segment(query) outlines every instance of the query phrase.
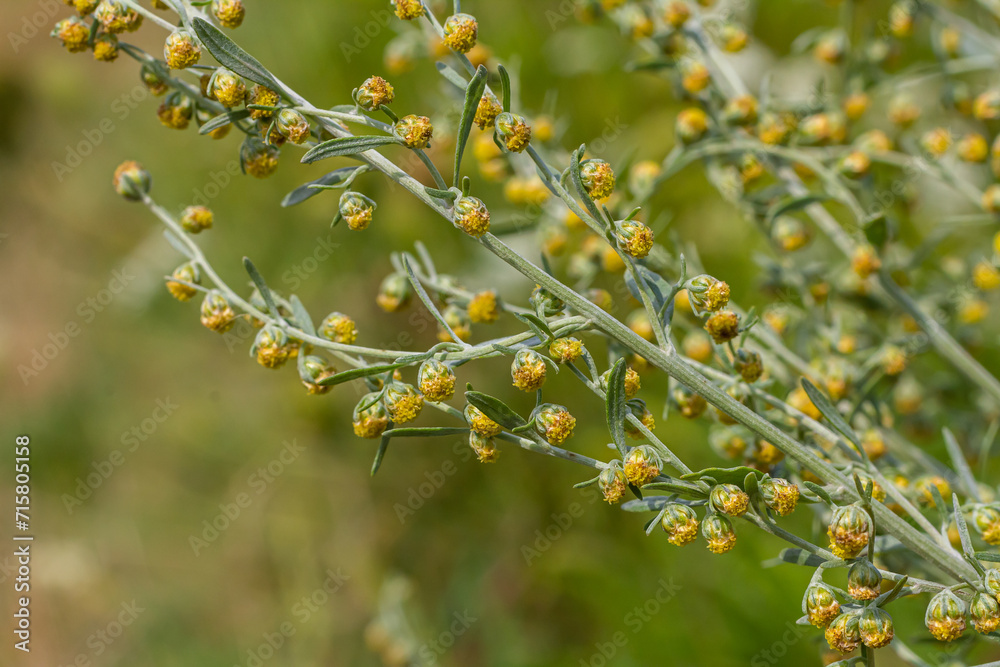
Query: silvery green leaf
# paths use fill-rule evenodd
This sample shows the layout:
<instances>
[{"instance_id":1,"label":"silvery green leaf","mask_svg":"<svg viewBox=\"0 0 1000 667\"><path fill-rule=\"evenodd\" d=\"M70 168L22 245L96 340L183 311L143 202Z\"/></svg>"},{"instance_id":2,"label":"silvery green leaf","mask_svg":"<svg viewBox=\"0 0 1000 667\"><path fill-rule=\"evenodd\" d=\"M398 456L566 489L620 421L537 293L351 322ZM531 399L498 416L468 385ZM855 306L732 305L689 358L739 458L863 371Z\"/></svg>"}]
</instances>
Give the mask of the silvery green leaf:
<instances>
[{"instance_id":1,"label":"silvery green leaf","mask_svg":"<svg viewBox=\"0 0 1000 667\"><path fill-rule=\"evenodd\" d=\"M456 141L456 148L454 164L454 185L458 186L460 178L460 167L463 155L479 103L485 90L488 72L485 66L480 65L475 74L469 82L466 92L464 107Z\"/></svg>"},{"instance_id":2,"label":"silvery green leaf","mask_svg":"<svg viewBox=\"0 0 1000 667\"><path fill-rule=\"evenodd\" d=\"M358 169L358 167L344 167L333 171L313 181L304 184L296 188L284 197L281 203L281 207L291 207L303 202L319 194L323 190L311 186L318 185L326 186L335 185L341 183L352 173Z\"/></svg>"},{"instance_id":3,"label":"silvery green leaf","mask_svg":"<svg viewBox=\"0 0 1000 667\"><path fill-rule=\"evenodd\" d=\"M193 27L199 39L209 51L221 64L237 74L249 80L280 92L281 87L271 73L258 61L212 24L199 17L194 17L193 22Z\"/></svg>"},{"instance_id":4,"label":"silvery green leaf","mask_svg":"<svg viewBox=\"0 0 1000 667\"><path fill-rule=\"evenodd\" d=\"M367 135L363 136L336 138L320 143L305 153L301 159L302 163L309 164L333 157L350 156L388 145L401 143L397 138L389 136Z\"/></svg>"},{"instance_id":5,"label":"silvery green leaf","mask_svg":"<svg viewBox=\"0 0 1000 667\"><path fill-rule=\"evenodd\" d=\"M275 320L282 322L283 320L270 290L259 271L248 257L244 257L243 261L245 268L261 295L267 306L269 312Z\"/></svg>"},{"instance_id":6,"label":"silvery green leaf","mask_svg":"<svg viewBox=\"0 0 1000 667\"><path fill-rule=\"evenodd\" d=\"M610 432L620 455L624 459L627 453L624 425L628 412L625 389L625 380L627 368L624 359L619 359L615 364L610 372L607 384L606 405L606 418Z\"/></svg>"},{"instance_id":7,"label":"silvery green leaf","mask_svg":"<svg viewBox=\"0 0 1000 667\"><path fill-rule=\"evenodd\" d=\"M496 398L480 392L470 390L465 393L466 400L488 417L508 430L524 426L528 423L502 401Z\"/></svg>"},{"instance_id":8,"label":"silvery green leaf","mask_svg":"<svg viewBox=\"0 0 1000 667\"><path fill-rule=\"evenodd\" d=\"M217 115L202 125L199 129L199 134L204 135L234 122L248 118L251 113L245 109L243 109Z\"/></svg>"}]
</instances>

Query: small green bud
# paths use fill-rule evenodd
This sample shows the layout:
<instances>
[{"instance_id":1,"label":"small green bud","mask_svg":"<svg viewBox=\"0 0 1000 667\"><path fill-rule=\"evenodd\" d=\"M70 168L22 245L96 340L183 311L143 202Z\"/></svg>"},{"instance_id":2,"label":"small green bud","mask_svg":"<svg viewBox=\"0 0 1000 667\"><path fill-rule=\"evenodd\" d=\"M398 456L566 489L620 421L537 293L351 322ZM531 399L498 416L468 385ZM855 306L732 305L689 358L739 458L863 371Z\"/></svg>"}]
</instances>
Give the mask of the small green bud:
<instances>
[{"instance_id":1,"label":"small green bud","mask_svg":"<svg viewBox=\"0 0 1000 667\"><path fill-rule=\"evenodd\" d=\"M990 595L977 592L972 599L969 612L976 630L982 634L986 634L996 631L1000 624L1000 605L995 598Z\"/></svg>"},{"instance_id":2,"label":"small green bud","mask_svg":"<svg viewBox=\"0 0 1000 667\"><path fill-rule=\"evenodd\" d=\"M630 484L640 487L653 481L659 476L662 469L662 461L655 449L648 445L641 445L630 450L627 455L624 462L624 470L626 478Z\"/></svg>"},{"instance_id":3,"label":"small green bud","mask_svg":"<svg viewBox=\"0 0 1000 667\"><path fill-rule=\"evenodd\" d=\"M193 234L197 234L212 227L214 219L213 211L204 206L196 205L185 208L181 216L180 223L186 232Z\"/></svg>"},{"instance_id":4,"label":"small green bud","mask_svg":"<svg viewBox=\"0 0 1000 667\"><path fill-rule=\"evenodd\" d=\"M232 29L240 27L245 17L245 8L242 0L213 0L211 6L212 13L219 21L222 26Z\"/></svg>"},{"instance_id":5,"label":"small green bud","mask_svg":"<svg viewBox=\"0 0 1000 667\"><path fill-rule=\"evenodd\" d=\"M414 420L422 410L424 402L424 398L413 386L392 380L385 393L384 402L389 415L394 423L404 423Z\"/></svg>"},{"instance_id":6,"label":"small green bud","mask_svg":"<svg viewBox=\"0 0 1000 667\"><path fill-rule=\"evenodd\" d=\"M749 496L741 489L737 486L732 484L720 484L713 487L710 494L710 504L715 510L720 511L729 516L738 517L746 513L749 507Z\"/></svg>"},{"instance_id":7,"label":"small green bud","mask_svg":"<svg viewBox=\"0 0 1000 667\"><path fill-rule=\"evenodd\" d=\"M708 543L708 549L712 552L718 554L726 553L734 548L736 543L736 536L732 524L728 518L715 514L711 514L702 522L702 534Z\"/></svg>"},{"instance_id":8,"label":"small green bud","mask_svg":"<svg viewBox=\"0 0 1000 667\"><path fill-rule=\"evenodd\" d=\"M286 333L271 324L266 324L257 334L251 350L251 356L256 358L257 362L266 368L275 369L279 368L287 362L293 349Z\"/></svg>"},{"instance_id":9,"label":"small green bud","mask_svg":"<svg viewBox=\"0 0 1000 667\"><path fill-rule=\"evenodd\" d=\"M406 275L398 272L386 277L381 284L376 300L378 305L384 310L388 312L396 312L408 305L412 296L412 288Z\"/></svg>"},{"instance_id":10,"label":"small green bud","mask_svg":"<svg viewBox=\"0 0 1000 667\"><path fill-rule=\"evenodd\" d=\"M867 546L872 536L872 525L870 517L858 503L846 506L838 507L834 510L827 533L831 541L831 551L840 558L854 558L863 548Z\"/></svg>"},{"instance_id":11,"label":"small green bud","mask_svg":"<svg viewBox=\"0 0 1000 667\"><path fill-rule=\"evenodd\" d=\"M201 48L191 34L186 29L177 29L167 37L164 48L164 58L169 68L174 69L185 69L198 63L201 55Z\"/></svg>"},{"instance_id":12,"label":"small green bud","mask_svg":"<svg viewBox=\"0 0 1000 667\"><path fill-rule=\"evenodd\" d=\"M435 359L427 359L421 365L418 372L418 388L428 401L439 402L452 398L455 392L456 376L451 367Z\"/></svg>"},{"instance_id":13,"label":"small green bud","mask_svg":"<svg viewBox=\"0 0 1000 667\"><path fill-rule=\"evenodd\" d=\"M540 310L543 315L547 317L551 317L562 313L565 308L565 303L556 296L541 286L536 286L529 299L529 302L536 311Z\"/></svg>"},{"instance_id":14,"label":"small green bud","mask_svg":"<svg viewBox=\"0 0 1000 667\"><path fill-rule=\"evenodd\" d=\"M490 230L490 213L485 204L479 198L468 196L461 196L454 205L454 216L453 221L456 227L473 237L478 238Z\"/></svg>"},{"instance_id":15,"label":"small green bud","mask_svg":"<svg viewBox=\"0 0 1000 667\"><path fill-rule=\"evenodd\" d=\"M172 278L192 284L200 284L200 272L195 264L188 262L176 268L172 274ZM168 280L166 286L171 295L178 300L183 302L191 299L199 291L194 288L180 282Z\"/></svg>"},{"instance_id":16,"label":"small green bud","mask_svg":"<svg viewBox=\"0 0 1000 667\"><path fill-rule=\"evenodd\" d=\"M377 205L372 199L360 193L353 191L346 191L341 195L339 203L339 213L346 220L350 230L357 231L366 229L371 223L374 211Z\"/></svg>"},{"instance_id":17,"label":"small green bud","mask_svg":"<svg viewBox=\"0 0 1000 667\"><path fill-rule=\"evenodd\" d=\"M877 568L867 559L859 559L851 566L848 576L848 592L852 598L862 601L869 601L875 599L880 593L880 588L882 577Z\"/></svg>"},{"instance_id":18,"label":"small green bud","mask_svg":"<svg viewBox=\"0 0 1000 667\"><path fill-rule=\"evenodd\" d=\"M625 495L627 488L626 478L620 463L616 459L602 470L598 478L598 485L602 493L604 500L610 504L618 504Z\"/></svg>"},{"instance_id":19,"label":"small green bud","mask_svg":"<svg viewBox=\"0 0 1000 667\"><path fill-rule=\"evenodd\" d=\"M811 623L818 628L826 628L836 618L840 615L841 607L832 588L824 583L820 582L810 585L807 589L803 599L803 609Z\"/></svg>"},{"instance_id":20,"label":"small green bud","mask_svg":"<svg viewBox=\"0 0 1000 667\"><path fill-rule=\"evenodd\" d=\"M800 494L798 487L784 479L778 478L765 477L759 484L762 497L767 507L781 516L787 516L793 512L797 504Z\"/></svg>"},{"instance_id":21,"label":"small green bud","mask_svg":"<svg viewBox=\"0 0 1000 667\"><path fill-rule=\"evenodd\" d=\"M470 446L477 456L478 461L482 463L488 463L495 462L499 457L500 451L496 446L495 438L481 435L475 431L470 431L469 438L469 442Z\"/></svg>"},{"instance_id":22,"label":"small green bud","mask_svg":"<svg viewBox=\"0 0 1000 667\"><path fill-rule=\"evenodd\" d=\"M267 144L257 137L247 136L242 145L240 151L241 168L243 172L257 178L265 178L271 175L277 169L280 152L277 147Z\"/></svg>"},{"instance_id":23,"label":"small green bud","mask_svg":"<svg viewBox=\"0 0 1000 667\"><path fill-rule=\"evenodd\" d=\"M605 160L591 159L583 162L580 170L581 180L590 198L596 201L603 200L611 196L615 187L615 175L610 165Z\"/></svg>"},{"instance_id":24,"label":"small green bud","mask_svg":"<svg viewBox=\"0 0 1000 667\"><path fill-rule=\"evenodd\" d=\"M881 648L889 645L894 637L894 631L892 619L888 612L879 607L867 607L861 613L859 624L859 630L862 641L867 648Z\"/></svg>"},{"instance_id":25,"label":"small green bud","mask_svg":"<svg viewBox=\"0 0 1000 667\"><path fill-rule=\"evenodd\" d=\"M463 54L468 53L476 45L478 34L478 23L473 16L463 13L459 13L448 17L443 27L445 45L457 52Z\"/></svg>"},{"instance_id":26,"label":"small green bud","mask_svg":"<svg viewBox=\"0 0 1000 667\"><path fill-rule=\"evenodd\" d=\"M536 407L531 416L535 423L536 432L552 445L561 445L572 436L576 424L576 420L565 407L555 404L545 403Z\"/></svg>"},{"instance_id":27,"label":"small green bud","mask_svg":"<svg viewBox=\"0 0 1000 667\"><path fill-rule=\"evenodd\" d=\"M336 375L336 369L323 358L315 355L309 355L302 358L299 367L299 371L300 379L310 395L319 395L327 393L334 387L332 385L326 386L319 383L324 380Z\"/></svg>"},{"instance_id":28,"label":"small green bud","mask_svg":"<svg viewBox=\"0 0 1000 667\"><path fill-rule=\"evenodd\" d=\"M496 134L502 139L508 151L520 153L526 149L531 139L531 128L522 116L508 112L502 112L495 119Z\"/></svg>"},{"instance_id":29,"label":"small green bud","mask_svg":"<svg viewBox=\"0 0 1000 667\"><path fill-rule=\"evenodd\" d=\"M285 108L279 111L277 115L276 126L279 133L294 144L298 145L303 143L309 138L311 129L308 120L299 112L293 109Z\"/></svg>"},{"instance_id":30,"label":"small green bud","mask_svg":"<svg viewBox=\"0 0 1000 667\"><path fill-rule=\"evenodd\" d=\"M132 201L141 201L149 192L151 188L151 178L148 172L136 161L125 161L116 168L113 178L113 184L117 193L126 199Z\"/></svg>"},{"instance_id":31,"label":"small green bud","mask_svg":"<svg viewBox=\"0 0 1000 667\"><path fill-rule=\"evenodd\" d=\"M357 97L358 104L363 108L369 111L375 111L384 106L392 103L394 99L394 90L391 84L383 78L378 76L372 76L367 79L358 90Z\"/></svg>"},{"instance_id":32,"label":"small green bud","mask_svg":"<svg viewBox=\"0 0 1000 667\"><path fill-rule=\"evenodd\" d=\"M537 351L525 348L517 352L511 367L511 375L514 387L523 391L537 391L545 382L547 371L546 361Z\"/></svg>"},{"instance_id":33,"label":"small green bud","mask_svg":"<svg viewBox=\"0 0 1000 667\"><path fill-rule=\"evenodd\" d=\"M378 392L372 392L363 397L355 408L353 415L353 427L355 434L359 437L370 439L379 438L388 426L389 420L388 412L382 402L378 398Z\"/></svg>"},{"instance_id":34,"label":"small green bud","mask_svg":"<svg viewBox=\"0 0 1000 667\"><path fill-rule=\"evenodd\" d=\"M965 616L966 610L964 602L949 590L945 589L932 598L925 613L925 624L933 636L940 641L953 641L962 635L966 627Z\"/></svg>"},{"instance_id":35,"label":"small green bud","mask_svg":"<svg viewBox=\"0 0 1000 667\"><path fill-rule=\"evenodd\" d=\"M428 145L432 137L433 131L433 127L429 118L423 116L411 115L407 115L397 121L393 128L393 132L396 137L402 141L405 146L411 149L423 149Z\"/></svg>"},{"instance_id":36,"label":"small green bud","mask_svg":"<svg viewBox=\"0 0 1000 667\"><path fill-rule=\"evenodd\" d=\"M236 315L226 298L217 290L212 290L205 297L201 306L201 323L207 328L218 333L224 333L231 329L235 321Z\"/></svg>"},{"instance_id":37,"label":"small green bud","mask_svg":"<svg viewBox=\"0 0 1000 667\"><path fill-rule=\"evenodd\" d=\"M698 535L699 522L695 513L689 506L678 503L668 503L664 509L664 513L661 520L661 527L668 536L668 542L677 546L683 546L694 541Z\"/></svg>"},{"instance_id":38,"label":"small green bud","mask_svg":"<svg viewBox=\"0 0 1000 667\"><path fill-rule=\"evenodd\" d=\"M859 647L862 641L859 624L859 618L857 613L842 613L830 623L825 632L825 636L830 648L845 654L855 650Z\"/></svg>"},{"instance_id":39,"label":"small green bud","mask_svg":"<svg viewBox=\"0 0 1000 667\"><path fill-rule=\"evenodd\" d=\"M319 334L323 337L333 342L348 345L354 344L358 334L355 322L348 316L338 312L333 312L326 316L319 327Z\"/></svg>"},{"instance_id":40,"label":"small green bud","mask_svg":"<svg viewBox=\"0 0 1000 667\"><path fill-rule=\"evenodd\" d=\"M464 410L464 416L471 429L475 432L484 437L492 437L501 433L503 429L501 425L489 418L481 411L471 404L467 404Z\"/></svg>"},{"instance_id":41,"label":"small green bud","mask_svg":"<svg viewBox=\"0 0 1000 667\"><path fill-rule=\"evenodd\" d=\"M635 220L623 220L615 223L615 236L619 246L626 254L636 258L643 258L648 255L654 244L654 235L652 230L642 222Z\"/></svg>"}]
</instances>

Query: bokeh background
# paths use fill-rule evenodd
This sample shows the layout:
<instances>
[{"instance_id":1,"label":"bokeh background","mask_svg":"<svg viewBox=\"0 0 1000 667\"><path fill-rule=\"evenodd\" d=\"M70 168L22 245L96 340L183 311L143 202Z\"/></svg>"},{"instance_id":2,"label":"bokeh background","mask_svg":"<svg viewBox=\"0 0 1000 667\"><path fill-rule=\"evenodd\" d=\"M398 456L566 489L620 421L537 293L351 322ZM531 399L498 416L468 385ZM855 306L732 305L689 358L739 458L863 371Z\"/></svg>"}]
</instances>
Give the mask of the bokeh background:
<instances>
[{"instance_id":1,"label":"bokeh background","mask_svg":"<svg viewBox=\"0 0 1000 667\"><path fill-rule=\"evenodd\" d=\"M125 158L139 159L153 174L155 199L176 212L203 194L216 212L216 228L198 239L231 285L247 283L239 259L249 255L277 290L297 292L317 318L335 308L356 317L363 345L424 348L434 341L433 326L419 307L388 316L373 305L378 283L390 269L389 254L422 239L432 248L440 267L471 287L498 286L511 300L524 300L530 286L380 177L366 177L361 189L380 203L375 224L363 235L329 228L335 196L320 196L293 210L278 207L283 194L325 169L303 167L288 151L276 175L263 182L230 173L240 142L235 136L219 141L163 128L129 58L110 65L67 53L46 33L70 9L53 0L6 0L0 7L0 188L4 194L0 224L0 411L5 453L16 434L29 434L33 444L34 640L31 658L13 654L6 629L0 655L4 664L303 665L468 664L485 665L727 665L818 664L821 634L793 626L809 571L791 566L761 569L783 545L752 530L741 529L739 548L722 558L698 545L679 550L642 531L643 517L623 513L572 487L587 471L524 451L507 450L494 466L478 465L459 441L414 441L393 445L378 476L368 476L375 444L352 436L349 415L358 393L345 386L322 398L305 395L292 368L268 372L197 322L197 306L171 300L160 279L180 261L146 210L115 197L109 182L115 166ZM610 26L581 26L558 0L465 3L480 18L482 40L518 73L524 108L539 113L548 100L566 125L564 146L606 138L602 158L662 158L673 145L672 120L678 107L665 81L645 72L622 74L630 43ZM234 37L272 70L318 105L341 104L369 74L386 72L382 52L397 30L382 0L248 2L248 19ZM708 270L727 279L744 304L758 303L751 253L760 240L691 169L675 179L655 203L681 237L697 245ZM760 72L801 27L835 21L835 9L774 0L781 24L749 18L763 36L737 62L747 72ZM394 78L398 111L443 114L451 102L429 60ZM600 403L560 376L551 391L581 419L572 446L592 456L602 455L606 438ZM718 465L701 427L673 419L659 427L676 451L695 465ZM505 361L463 367L461 378L530 407L507 389ZM12 609L10 557L6 546L0 554L4 627ZM164 33L148 22L133 41L157 52ZM920 633L920 607L903 605L896 625ZM205 530L241 498L249 500L217 535ZM666 384L648 375L644 390L658 411ZM59 348L26 376L22 370L50 343ZM511 241L537 256L537 238L529 231ZM0 480L4 509L14 494L7 471ZM483 199L500 202L500 185L483 185ZM802 512L796 528L808 530L810 518ZM327 260L316 250L337 245ZM117 275L125 289L108 291Z\"/></svg>"}]
</instances>

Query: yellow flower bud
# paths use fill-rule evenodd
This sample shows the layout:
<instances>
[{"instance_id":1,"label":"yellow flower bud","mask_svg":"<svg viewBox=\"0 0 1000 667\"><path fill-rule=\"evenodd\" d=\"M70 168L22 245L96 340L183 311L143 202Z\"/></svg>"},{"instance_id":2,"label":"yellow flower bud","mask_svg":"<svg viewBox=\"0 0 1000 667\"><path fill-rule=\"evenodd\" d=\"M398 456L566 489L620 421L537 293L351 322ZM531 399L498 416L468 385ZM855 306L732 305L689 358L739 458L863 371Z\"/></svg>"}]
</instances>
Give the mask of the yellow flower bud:
<instances>
[{"instance_id":1,"label":"yellow flower bud","mask_svg":"<svg viewBox=\"0 0 1000 667\"><path fill-rule=\"evenodd\" d=\"M353 414L353 427L355 435L359 437L371 439L380 437L388 426L389 417L385 407L380 400L377 392L367 394L361 399L355 408Z\"/></svg>"},{"instance_id":2,"label":"yellow flower bud","mask_svg":"<svg viewBox=\"0 0 1000 667\"><path fill-rule=\"evenodd\" d=\"M228 28L238 28L242 23L245 17L245 8L242 0L213 0L211 7L212 14L218 19L221 25Z\"/></svg>"},{"instance_id":3,"label":"yellow flower bud","mask_svg":"<svg viewBox=\"0 0 1000 667\"><path fill-rule=\"evenodd\" d=\"M478 23L474 17L468 14L459 13L448 17L443 27L445 45L458 53L467 54L476 44L478 33Z\"/></svg>"},{"instance_id":4,"label":"yellow flower bud","mask_svg":"<svg viewBox=\"0 0 1000 667\"><path fill-rule=\"evenodd\" d=\"M167 37L164 48L164 58L168 66L172 69L185 69L198 63L201 55L201 48L188 31L183 29L177 29Z\"/></svg>"},{"instance_id":5,"label":"yellow flower bud","mask_svg":"<svg viewBox=\"0 0 1000 667\"><path fill-rule=\"evenodd\" d=\"M661 522L661 527L668 536L668 542L676 546L683 546L694 541L698 535L699 522L695 513L689 506L678 503L669 503L664 509L664 513Z\"/></svg>"},{"instance_id":6,"label":"yellow flower bud","mask_svg":"<svg viewBox=\"0 0 1000 667\"><path fill-rule=\"evenodd\" d=\"M189 262L176 268L172 274L172 278L192 284L200 284L200 273L196 265ZM189 300L197 294L198 290L188 285L179 282L168 280L166 286L171 295L178 300L183 302Z\"/></svg>"}]
</instances>

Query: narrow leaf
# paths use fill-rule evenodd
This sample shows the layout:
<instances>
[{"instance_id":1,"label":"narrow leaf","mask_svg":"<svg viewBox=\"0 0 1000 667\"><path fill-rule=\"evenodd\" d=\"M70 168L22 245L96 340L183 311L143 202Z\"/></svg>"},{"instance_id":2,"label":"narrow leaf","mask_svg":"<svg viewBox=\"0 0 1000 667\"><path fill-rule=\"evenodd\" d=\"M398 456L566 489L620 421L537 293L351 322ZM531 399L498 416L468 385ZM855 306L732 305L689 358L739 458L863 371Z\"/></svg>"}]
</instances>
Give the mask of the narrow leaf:
<instances>
[{"instance_id":1,"label":"narrow leaf","mask_svg":"<svg viewBox=\"0 0 1000 667\"><path fill-rule=\"evenodd\" d=\"M645 498L629 501L621 505L622 510L629 512L637 512L658 511L664 508L671 500L669 496L654 496Z\"/></svg>"},{"instance_id":2,"label":"narrow leaf","mask_svg":"<svg viewBox=\"0 0 1000 667\"><path fill-rule=\"evenodd\" d=\"M625 382L627 368L624 359L619 359L612 368L608 378L606 400L606 416L609 429L615 444L622 458L625 459L627 452L624 424L628 413L626 401Z\"/></svg>"},{"instance_id":3,"label":"narrow leaf","mask_svg":"<svg viewBox=\"0 0 1000 667\"><path fill-rule=\"evenodd\" d=\"M173 232L166 228L163 233L165 238L172 247L188 259L192 259L192 255L191 252Z\"/></svg>"},{"instance_id":4,"label":"narrow leaf","mask_svg":"<svg viewBox=\"0 0 1000 667\"><path fill-rule=\"evenodd\" d=\"M569 169L571 178L574 185L581 200L595 221L601 221L601 215L595 204L587 192L583 184L581 174L581 160L586 150L586 145L581 145L578 150L572 154Z\"/></svg>"},{"instance_id":5,"label":"narrow leaf","mask_svg":"<svg viewBox=\"0 0 1000 667\"><path fill-rule=\"evenodd\" d=\"M454 186L458 186L460 178L460 167L464 152L479 103L485 90L488 72L485 66L480 65L475 74L470 81L466 90L465 102L456 142L456 149L454 165Z\"/></svg>"},{"instance_id":6,"label":"narrow leaf","mask_svg":"<svg viewBox=\"0 0 1000 667\"><path fill-rule=\"evenodd\" d=\"M975 554L968 527L960 506L957 494L953 494L953 504L954 518L960 537L962 547L965 554L971 557Z\"/></svg>"},{"instance_id":7,"label":"narrow leaf","mask_svg":"<svg viewBox=\"0 0 1000 667\"><path fill-rule=\"evenodd\" d=\"M510 112L511 108L511 82L509 74L503 65L499 65L498 69L501 78L502 98L502 108L504 112Z\"/></svg>"},{"instance_id":8,"label":"narrow leaf","mask_svg":"<svg viewBox=\"0 0 1000 667\"><path fill-rule=\"evenodd\" d=\"M392 144L400 144L399 140L394 137L374 135L335 138L321 143L306 152L300 162L308 164L334 157L351 156L373 149Z\"/></svg>"},{"instance_id":9,"label":"narrow leaf","mask_svg":"<svg viewBox=\"0 0 1000 667\"><path fill-rule=\"evenodd\" d=\"M321 386L335 386L350 381L389 372L407 365L409 363L397 362L389 364L368 366L356 368L341 372L318 382Z\"/></svg>"},{"instance_id":10,"label":"narrow leaf","mask_svg":"<svg viewBox=\"0 0 1000 667\"><path fill-rule=\"evenodd\" d=\"M817 567L829 561L800 548L789 548L781 551L778 558L782 562L810 567Z\"/></svg>"},{"instance_id":11,"label":"narrow leaf","mask_svg":"<svg viewBox=\"0 0 1000 667\"><path fill-rule=\"evenodd\" d=\"M450 190L444 190L426 187L424 189L428 195L437 199L452 201L456 199L458 194Z\"/></svg>"},{"instance_id":12,"label":"narrow leaf","mask_svg":"<svg viewBox=\"0 0 1000 667\"><path fill-rule=\"evenodd\" d=\"M527 425L526 421L499 399L476 391L467 391L465 395L468 402L482 412L488 417L508 430Z\"/></svg>"},{"instance_id":13,"label":"narrow leaf","mask_svg":"<svg viewBox=\"0 0 1000 667\"><path fill-rule=\"evenodd\" d=\"M234 122L248 118L251 113L245 109L224 113L214 117L202 125L199 129L199 134L204 135Z\"/></svg>"},{"instance_id":14,"label":"narrow leaf","mask_svg":"<svg viewBox=\"0 0 1000 667\"><path fill-rule=\"evenodd\" d=\"M526 324L539 339L543 343L555 337L545 320L533 314L525 313L514 313L515 317Z\"/></svg>"},{"instance_id":15,"label":"narrow leaf","mask_svg":"<svg viewBox=\"0 0 1000 667\"><path fill-rule=\"evenodd\" d=\"M262 276L249 258L244 257L243 262L246 270L263 298L272 317L280 322L283 321L272 294L265 282Z\"/></svg>"},{"instance_id":16,"label":"narrow leaf","mask_svg":"<svg viewBox=\"0 0 1000 667\"><path fill-rule=\"evenodd\" d=\"M385 431L383 437L437 437L455 435L464 435L468 433L470 429L466 427L412 427L408 428L396 428Z\"/></svg>"},{"instance_id":17,"label":"narrow leaf","mask_svg":"<svg viewBox=\"0 0 1000 667\"><path fill-rule=\"evenodd\" d=\"M835 504L828 492L821 486L810 481L804 481L803 484L807 489L820 498L826 503L831 506Z\"/></svg>"},{"instance_id":18,"label":"narrow leaf","mask_svg":"<svg viewBox=\"0 0 1000 667\"><path fill-rule=\"evenodd\" d=\"M992 552L975 552L974 556L977 560L991 562L996 562L1000 563L1000 553Z\"/></svg>"},{"instance_id":19,"label":"narrow leaf","mask_svg":"<svg viewBox=\"0 0 1000 667\"><path fill-rule=\"evenodd\" d=\"M952 433L948 428L944 428L943 433L946 446L954 468L957 473L965 489L966 494L978 502L982 502L980 495L978 486L974 478L965 456L960 446Z\"/></svg>"},{"instance_id":20,"label":"narrow leaf","mask_svg":"<svg viewBox=\"0 0 1000 667\"><path fill-rule=\"evenodd\" d=\"M378 472L389 444L391 437L387 435L388 431L382 435L371 469L371 476L374 476Z\"/></svg>"},{"instance_id":21,"label":"narrow leaf","mask_svg":"<svg viewBox=\"0 0 1000 667\"><path fill-rule=\"evenodd\" d=\"M333 171L313 181L304 184L298 187L285 196L281 203L281 207L290 207L301 203L321 193L322 189L311 187L315 185L329 186L341 183L349 177L351 173L355 172L359 167L344 167Z\"/></svg>"},{"instance_id":22,"label":"narrow leaf","mask_svg":"<svg viewBox=\"0 0 1000 667\"><path fill-rule=\"evenodd\" d=\"M316 336L316 332L314 324L310 315L297 295L292 295L289 300L294 318L300 329L311 336Z\"/></svg>"},{"instance_id":23,"label":"narrow leaf","mask_svg":"<svg viewBox=\"0 0 1000 667\"><path fill-rule=\"evenodd\" d=\"M280 92L281 87L271 73L259 62L213 25L201 18L195 17L193 21L193 27L199 39L216 59L223 65L242 77Z\"/></svg>"},{"instance_id":24,"label":"narrow leaf","mask_svg":"<svg viewBox=\"0 0 1000 667\"><path fill-rule=\"evenodd\" d=\"M730 468L721 468L713 467L690 473L681 476L681 480L699 480L705 478L710 478L721 484L722 483L734 484L745 490L745 486L748 476L752 476L759 480L763 478L764 473L747 466L741 466Z\"/></svg>"},{"instance_id":25,"label":"narrow leaf","mask_svg":"<svg viewBox=\"0 0 1000 667\"><path fill-rule=\"evenodd\" d=\"M402 265L411 285L424 305L442 328L456 343L461 344L463 343L439 311L437 307L420 282L412 268L411 259L407 253L403 253L401 256Z\"/></svg>"},{"instance_id":26,"label":"narrow leaf","mask_svg":"<svg viewBox=\"0 0 1000 667\"><path fill-rule=\"evenodd\" d=\"M803 196L786 198L774 204L768 211L766 215L766 219L769 223L774 220L779 216L803 209L813 204L832 199L832 196L821 194L812 194Z\"/></svg>"},{"instance_id":27,"label":"narrow leaf","mask_svg":"<svg viewBox=\"0 0 1000 667\"><path fill-rule=\"evenodd\" d=\"M864 451L856 434L831 401L811 382L804 377L801 382L803 388L813 404L830 423L832 427L856 446L863 456Z\"/></svg>"}]
</instances>

